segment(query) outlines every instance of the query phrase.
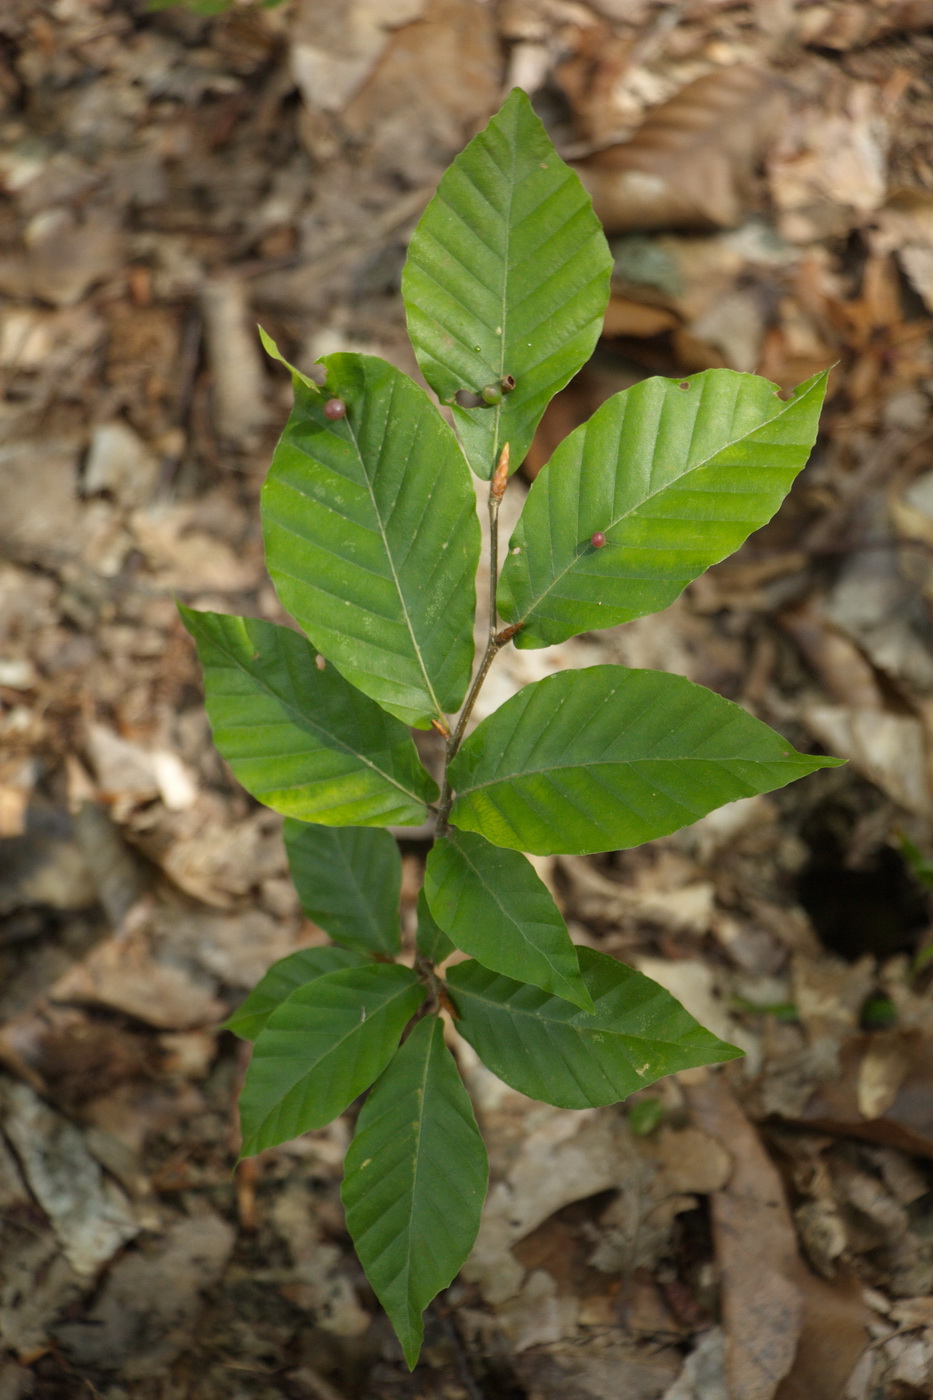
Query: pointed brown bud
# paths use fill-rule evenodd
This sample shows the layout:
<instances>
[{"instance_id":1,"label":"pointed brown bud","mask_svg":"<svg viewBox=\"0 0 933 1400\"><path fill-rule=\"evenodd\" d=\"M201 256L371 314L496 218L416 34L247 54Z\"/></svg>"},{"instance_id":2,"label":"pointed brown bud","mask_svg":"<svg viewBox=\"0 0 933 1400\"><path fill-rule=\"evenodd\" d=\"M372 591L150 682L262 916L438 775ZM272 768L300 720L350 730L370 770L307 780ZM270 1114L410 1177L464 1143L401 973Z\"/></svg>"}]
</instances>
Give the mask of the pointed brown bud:
<instances>
[{"instance_id":1,"label":"pointed brown bud","mask_svg":"<svg viewBox=\"0 0 933 1400\"><path fill-rule=\"evenodd\" d=\"M503 446L497 465L493 474L490 486L490 499L496 501L501 500L505 492L509 477L510 445L507 441Z\"/></svg>"},{"instance_id":2,"label":"pointed brown bud","mask_svg":"<svg viewBox=\"0 0 933 1400\"><path fill-rule=\"evenodd\" d=\"M431 718L431 726L439 733L448 738L450 737L450 731L446 724L438 718Z\"/></svg>"},{"instance_id":3,"label":"pointed brown bud","mask_svg":"<svg viewBox=\"0 0 933 1400\"><path fill-rule=\"evenodd\" d=\"M499 632L494 639L497 646L503 645L514 637L521 629L523 623L517 623L508 626Z\"/></svg>"}]
</instances>

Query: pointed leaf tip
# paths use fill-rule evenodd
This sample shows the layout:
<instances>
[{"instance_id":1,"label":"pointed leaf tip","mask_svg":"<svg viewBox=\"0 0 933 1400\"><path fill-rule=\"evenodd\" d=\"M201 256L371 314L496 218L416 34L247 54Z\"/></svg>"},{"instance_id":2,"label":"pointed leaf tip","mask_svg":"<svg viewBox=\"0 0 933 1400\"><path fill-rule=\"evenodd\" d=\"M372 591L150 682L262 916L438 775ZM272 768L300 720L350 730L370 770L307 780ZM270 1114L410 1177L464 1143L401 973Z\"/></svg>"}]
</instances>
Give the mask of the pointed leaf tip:
<instances>
[{"instance_id":1,"label":"pointed leaf tip","mask_svg":"<svg viewBox=\"0 0 933 1400\"><path fill-rule=\"evenodd\" d=\"M779 788L818 769L838 765L837 759L798 753L787 740L739 706L679 675L607 665L560 672L527 686L476 727L450 765L449 776L457 794L449 819L460 830L474 831L497 845L536 854L589 853L633 847L679 829L727 802Z\"/></svg>"},{"instance_id":2,"label":"pointed leaf tip","mask_svg":"<svg viewBox=\"0 0 933 1400\"><path fill-rule=\"evenodd\" d=\"M660 1078L683 1069L734 1059L744 1053L704 1029L667 991L642 974L604 954L582 946L579 950L581 971L596 1007L590 1015L529 985L496 975L473 960L455 964L446 978L459 1015L456 1028L470 1042L485 1065L510 1086L532 1098L564 1108L578 1109L613 1104Z\"/></svg>"},{"instance_id":3,"label":"pointed leaf tip","mask_svg":"<svg viewBox=\"0 0 933 1400\"><path fill-rule=\"evenodd\" d=\"M433 1016L420 1020L375 1085L361 1111L355 1136L346 1155L342 1195L348 1228L364 1270L399 1337L410 1369L417 1361L423 1337L422 1313L439 1291L451 1283L467 1257L477 1235L489 1175L485 1147L453 1057L444 1042L443 1025Z\"/></svg>"},{"instance_id":4,"label":"pointed leaf tip","mask_svg":"<svg viewBox=\"0 0 933 1400\"><path fill-rule=\"evenodd\" d=\"M681 381L653 377L613 396L560 444L531 487L512 539L498 587L498 610L506 621L523 626L517 647L534 648L555 644L581 632L614 626L667 607L694 578L727 556L774 515L808 457L816 437L827 374L814 375L785 402L765 378L717 368Z\"/></svg>"},{"instance_id":5,"label":"pointed leaf tip","mask_svg":"<svg viewBox=\"0 0 933 1400\"><path fill-rule=\"evenodd\" d=\"M589 197L576 174L561 160L525 92L514 88L500 110L447 169L412 238L402 280L409 332L422 373L443 403L450 403L470 466L484 480L490 477L505 441L511 442L513 471L521 464L547 403L586 362L596 345L608 299L612 257Z\"/></svg>"}]
</instances>

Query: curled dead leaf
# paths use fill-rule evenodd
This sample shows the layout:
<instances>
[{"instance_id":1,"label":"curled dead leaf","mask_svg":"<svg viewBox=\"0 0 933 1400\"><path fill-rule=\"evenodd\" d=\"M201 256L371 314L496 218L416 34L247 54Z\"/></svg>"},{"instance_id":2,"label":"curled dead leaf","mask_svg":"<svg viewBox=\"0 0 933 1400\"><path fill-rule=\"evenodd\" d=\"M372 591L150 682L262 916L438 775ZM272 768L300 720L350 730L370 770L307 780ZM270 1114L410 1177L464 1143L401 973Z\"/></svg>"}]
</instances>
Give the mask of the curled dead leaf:
<instances>
[{"instance_id":1,"label":"curled dead leaf","mask_svg":"<svg viewBox=\"0 0 933 1400\"><path fill-rule=\"evenodd\" d=\"M780 125L787 106L786 92L778 79L751 66L737 65L697 79L651 112L631 140L585 157L575 165L592 198L597 212L609 234L669 227L730 227L738 224L752 201L752 179L770 141Z\"/></svg>"}]
</instances>

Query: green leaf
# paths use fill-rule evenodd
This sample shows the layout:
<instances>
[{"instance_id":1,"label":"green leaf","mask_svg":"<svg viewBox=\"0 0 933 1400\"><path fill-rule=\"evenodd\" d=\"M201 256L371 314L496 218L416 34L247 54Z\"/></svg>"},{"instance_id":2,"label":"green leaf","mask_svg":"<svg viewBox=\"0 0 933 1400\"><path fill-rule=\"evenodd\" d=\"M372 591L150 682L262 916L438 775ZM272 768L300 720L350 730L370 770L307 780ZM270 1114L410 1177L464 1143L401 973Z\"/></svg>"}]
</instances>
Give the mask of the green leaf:
<instances>
[{"instance_id":1,"label":"green leaf","mask_svg":"<svg viewBox=\"0 0 933 1400\"><path fill-rule=\"evenodd\" d=\"M787 403L776 396L778 387L759 377L716 368L683 381L650 378L612 397L561 443L530 489L499 581L498 610L507 623L522 625L514 643L524 648L551 645L583 631L613 626L667 607L691 580L735 551L745 539L773 516L814 446L828 372L816 375L798 388ZM590 543L597 531L606 538L601 548Z\"/></svg>"},{"instance_id":2,"label":"green leaf","mask_svg":"<svg viewBox=\"0 0 933 1400\"><path fill-rule=\"evenodd\" d=\"M743 1053L703 1028L663 987L605 954L581 946L579 952L582 975L595 1003L595 1014L576 1010L563 999L547 995L537 988L495 974L473 960L452 966L447 980L459 1018L456 1025L488 1068L512 1087L529 1096L567 1109L609 1105L664 1076L684 1069L735 1058Z\"/></svg>"},{"instance_id":3,"label":"green leaf","mask_svg":"<svg viewBox=\"0 0 933 1400\"><path fill-rule=\"evenodd\" d=\"M347 1226L368 1279L398 1334L410 1369L415 1367L423 1336L422 1312L439 1291L451 1283L470 1251L478 1232L488 1176L486 1151L456 1065L444 1042L443 1026L435 1016L419 1022L374 1087L361 1111L355 1136L347 1153L342 1193Z\"/></svg>"},{"instance_id":4,"label":"green leaf","mask_svg":"<svg viewBox=\"0 0 933 1400\"><path fill-rule=\"evenodd\" d=\"M576 949L551 895L524 855L490 845L482 836L454 831L435 843L427 858L424 889L432 914L457 947L480 960L487 968L532 984L592 1012L593 1004L579 971Z\"/></svg>"},{"instance_id":5,"label":"green leaf","mask_svg":"<svg viewBox=\"0 0 933 1400\"><path fill-rule=\"evenodd\" d=\"M839 759L798 754L785 739L732 702L677 675L608 665L557 673L525 688L477 726L450 766L449 777L458 794L450 818L461 829L476 831L495 844L538 854L598 852L634 846L672 832L730 801L778 788L817 769L840 764Z\"/></svg>"},{"instance_id":6,"label":"green leaf","mask_svg":"<svg viewBox=\"0 0 933 1400\"><path fill-rule=\"evenodd\" d=\"M437 786L420 764L409 733L351 685L331 666L318 667L313 647L295 631L263 621L178 607L183 621L196 642L205 677L206 703L216 745L243 786L257 799L282 814L325 825L420 825L427 817L426 803L437 797Z\"/></svg>"},{"instance_id":7,"label":"green leaf","mask_svg":"<svg viewBox=\"0 0 933 1400\"><path fill-rule=\"evenodd\" d=\"M288 369L293 378L293 383L296 379L307 389L320 395L321 391L310 378L300 371L285 358L275 341L262 326L257 326L258 332L262 346L270 358L281 364Z\"/></svg>"},{"instance_id":8,"label":"green leaf","mask_svg":"<svg viewBox=\"0 0 933 1400\"><path fill-rule=\"evenodd\" d=\"M399 907L401 884L401 859L397 843L389 833L375 828L323 827L287 819L283 832L290 869L304 913L330 935L335 941L367 953L381 953L393 958L400 949Z\"/></svg>"},{"instance_id":9,"label":"green leaf","mask_svg":"<svg viewBox=\"0 0 933 1400\"><path fill-rule=\"evenodd\" d=\"M418 893L417 910L418 918L416 944L419 956L434 964L441 964L455 950L452 942L436 922L431 912L423 888Z\"/></svg>"},{"instance_id":10,"label":"green leaf","mask_svg":"<svg viewBox=\"0 0 933 1400\"><path fill-rule=\"evenodd\" d=\"M589 359L599 335L608 298L612 257L588 196L575 173L560 159L525 94L516 88L498 113L447 169L412 238L402 280L410 336L424 377L445 404L462 388L475 393L511 374L516 386L496 407L472 409L451 405L469 462L478 476L489 478L505 441L510 443L513 471L521 463L547 403Z\"/></svg>"},{"instance_id":11,"label":"green leaf","mask_svg":"<svg viewBox=\"0 0 933 1400\"><path fill-rule=\"evenodd\" d=\"M268 569L284 605L317 647L350 682L406 723L429 728L431 719L459 709L469 683L473 654L474 581L480 553L480 531L471 479L455 436L423 392L409 378L382 360L351 353L325 357L329 392L346 402L346 416L331 422L324 413L327 400L320 392L295 384L295 407L278 446L261 497Z\"/></svg>"},{"instance_id":12,"label":"green leaf","mask_svg":"<svg viewBox=\"0 0 933 1400\"><path fill-rule=\"evenodd\" d=\"M333 971L297 989L271 1014L256 1041L239 1103L243 1143L240 1156L249 1156L331 1122L380 1075L394 1053L403 1029L426 995L413 971L396 964L369 965Z\"/></svg>"},{"instance_id":13,"label":"green leaf","mask_svg":"<svg viewBox=\"0 0 933 1400\"><path fill-rule=\"evenodd\" d=\"M248 1041L254 1041L265 1026L272 1012L297 989L324 975L342 968L364 966L369 960L353 950L336 947L322 946L298 950L273 964L247 998L221 1026Z\"/></svg>"}]
</instances>

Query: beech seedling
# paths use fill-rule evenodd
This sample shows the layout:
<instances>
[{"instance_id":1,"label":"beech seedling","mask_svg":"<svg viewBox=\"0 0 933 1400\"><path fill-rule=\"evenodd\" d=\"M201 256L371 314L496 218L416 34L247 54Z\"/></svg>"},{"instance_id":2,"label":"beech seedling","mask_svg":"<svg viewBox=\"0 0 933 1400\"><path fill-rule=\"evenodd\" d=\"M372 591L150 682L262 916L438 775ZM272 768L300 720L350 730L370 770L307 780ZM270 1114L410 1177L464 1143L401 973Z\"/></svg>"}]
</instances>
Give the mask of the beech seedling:
<instances>
[{"instance_id":1,"label":"beech seedling","mask_svg":"<svg viewBox=\"0 0 933 1400\"><path fill-rule=\"evenodd\" d=\"M838 760L804 755L741 707L675 674L611 665L561 670L522 689L468 733L477 693L502 647L539 648L656 612L774 515L813 446L826 381L819 373L783 400L773 383L720 368L682 380L651 378L613 396L563 441L530 489L499 573L498 509L510 472L521 463L546 405L593 353L609 294L611 254L580 180L559 158L525 95L517 90L445 173L412 238L402 284L410 335L422 373L456 427L412 380L380 358L332 353L306 374L290 366L296 400L261 493L268 572L298 631L262 620L180 609L199 650L215 743L248 793L284 816L289 863L304 910L333 940L277 962L227 1024L254 1046L240 1101L244 1156L325 1125L367 1091L346 1160L343 1193L347 1225L366 1273L414 1367L423 1338L423 1310L456 1275L476 1237L487 1184L487 1155L447 1037L464 1036L486 1066L517 1091L567 1109L612 1104L663 1076L740 1053L698 1024L666 990L604 952L574 945L558 907L524 853L593 853L631 847L675 831L725 803L776 788ZM401 857L391 828L433 826L413 949L400 928ZM482 656L474 658L474 620L481 537L470 470L488 482L490 630ZM440 784L422 765L409 728L440 730L445 750Z\"/></svg>"}]
</instances>

